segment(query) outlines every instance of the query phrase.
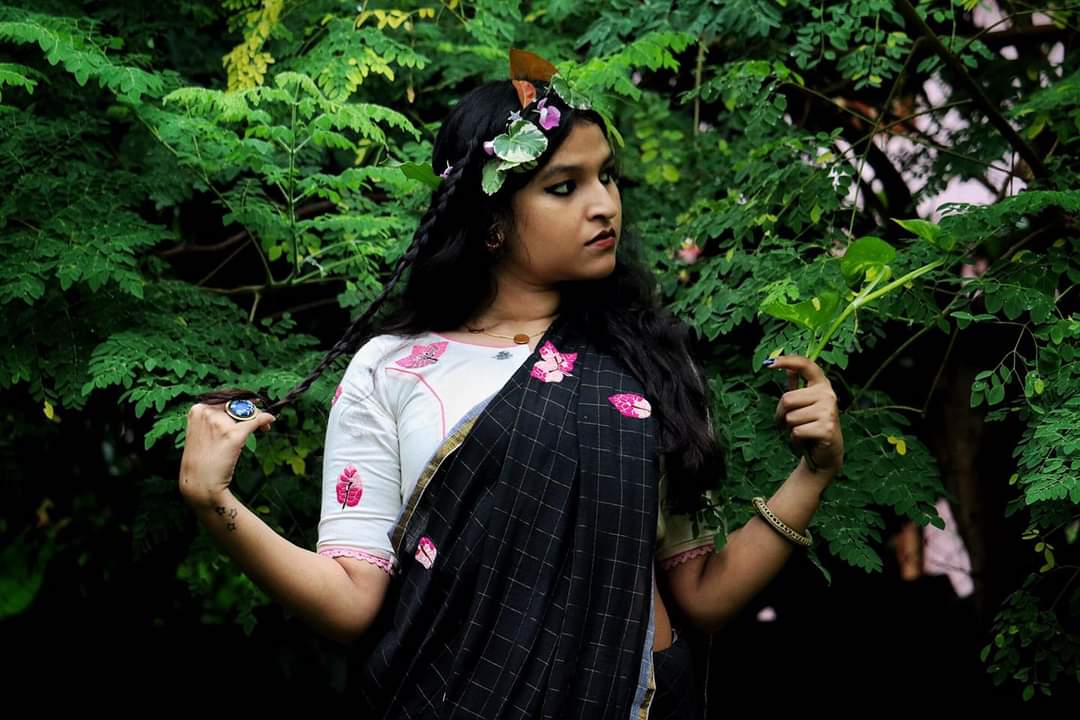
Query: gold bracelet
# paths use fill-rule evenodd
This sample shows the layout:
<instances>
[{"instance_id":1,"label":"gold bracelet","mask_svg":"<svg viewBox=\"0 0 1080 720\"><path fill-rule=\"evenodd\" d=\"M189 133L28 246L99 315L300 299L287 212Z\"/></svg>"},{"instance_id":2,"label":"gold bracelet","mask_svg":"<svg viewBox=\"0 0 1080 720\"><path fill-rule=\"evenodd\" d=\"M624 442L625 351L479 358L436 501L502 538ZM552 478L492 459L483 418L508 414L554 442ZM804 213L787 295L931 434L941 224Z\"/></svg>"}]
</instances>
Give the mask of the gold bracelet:
<instances>
[{"instance_id":1,"label":"gold bracelet","mask_svg":"<svg viewBox=\"0 0 1080 720\"><path fill-rule=\"evenodd\" d=\"M768 507L764 497L759 496L752 499L753 504L761 516L778 532L786 538L797 544L804 546L810 546L812 542L812 537L808 529L805 535L800 534L780 520Z\"/></svg>"}]
</instances>

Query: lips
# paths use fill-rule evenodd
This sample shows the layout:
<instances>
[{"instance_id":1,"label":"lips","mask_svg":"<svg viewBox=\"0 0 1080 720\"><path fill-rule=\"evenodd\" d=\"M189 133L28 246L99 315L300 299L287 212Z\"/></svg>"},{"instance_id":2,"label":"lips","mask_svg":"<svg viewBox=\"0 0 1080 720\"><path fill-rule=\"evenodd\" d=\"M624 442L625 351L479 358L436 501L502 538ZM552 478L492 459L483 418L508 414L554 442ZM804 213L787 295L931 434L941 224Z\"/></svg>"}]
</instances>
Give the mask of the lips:
<instances>
[{"instance_id":1,"label":"lips","mask_svg":"<svg viewBox=\"0 0 1080 720\"><path fill-rule=\"evenodd\" d=\"M590 245L596 242L607 239L614 239L615 235L615 231L610 229L597 234L596 236L586 243L586 245Z\"/></svg>"}]
</instances>

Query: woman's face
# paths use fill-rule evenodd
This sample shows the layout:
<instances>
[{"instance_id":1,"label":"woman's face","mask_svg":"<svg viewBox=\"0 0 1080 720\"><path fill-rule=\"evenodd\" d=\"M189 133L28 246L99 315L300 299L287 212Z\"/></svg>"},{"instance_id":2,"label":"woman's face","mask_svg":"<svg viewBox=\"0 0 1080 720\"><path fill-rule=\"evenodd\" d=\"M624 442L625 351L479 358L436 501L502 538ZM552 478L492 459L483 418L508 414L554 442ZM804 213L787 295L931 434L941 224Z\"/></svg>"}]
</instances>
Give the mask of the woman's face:
<instances>
[{"instance_id":1,"label":"woman's face","mask_svg":"<svg viewBox=\"0 0 1080 720\"><path fill-rule=\"evenodd\" d=\"M499 263L498 271L514 273L523 281L544 285L570 280L592 279L606 276L614 270L616 262L616 247L621 235L621 198L614 174L614 165L609 146L599 126L591 122L578 122L546 165L535 174L530 182L515 194L512 201L516 235L508 239L508 250ZM586 244L600 232L611 229L616 243L608 247Z\"/></svg>"}]
</instances>

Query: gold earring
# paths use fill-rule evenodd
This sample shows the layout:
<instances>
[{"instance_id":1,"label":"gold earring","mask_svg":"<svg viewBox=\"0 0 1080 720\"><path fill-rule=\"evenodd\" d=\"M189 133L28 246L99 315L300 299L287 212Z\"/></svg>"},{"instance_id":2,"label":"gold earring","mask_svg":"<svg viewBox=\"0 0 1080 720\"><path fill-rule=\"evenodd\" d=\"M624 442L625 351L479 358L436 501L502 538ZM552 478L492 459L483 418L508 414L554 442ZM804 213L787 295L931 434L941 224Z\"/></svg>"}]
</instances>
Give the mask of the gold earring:
<instances>
[{"instance_id":1,"label":"gold earring","mask_svg":"<svg viewBox=\"0 0 1080 720\"><path fill-rule=\"evenodd\" d=\"M489 234L488 240L486 242L486 246L488 250L493 252L498 250L505 241L505 237L501 229L497 228L494 228Z\"/></svg>"}]
</instances>

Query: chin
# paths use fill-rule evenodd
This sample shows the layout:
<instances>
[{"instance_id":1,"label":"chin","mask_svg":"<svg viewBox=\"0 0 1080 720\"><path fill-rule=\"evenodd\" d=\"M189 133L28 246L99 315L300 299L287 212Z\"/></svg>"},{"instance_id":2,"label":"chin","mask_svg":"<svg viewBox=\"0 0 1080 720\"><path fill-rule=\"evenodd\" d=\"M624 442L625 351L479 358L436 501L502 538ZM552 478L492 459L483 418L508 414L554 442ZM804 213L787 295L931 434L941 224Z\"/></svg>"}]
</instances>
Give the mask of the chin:
<instances>
[{"instance_id":1,"label":"chin","mask_svg":"<svg viewBox=\"0 0 1080 720\"><path fill-rule=\"evenodd\" d=\"M613 273L617 264L617 261L614 253L610 253L610 259L605 262L598 262L589 269L596 267L598 271L589 273L586 279L598 279L607 277Z\"/></svg>"},{"instance_id":2,"label":"chin","mask_svg":"<svg viewBox=\"0 0 1080 720\"><path fill-rule=\"evenodd\" d=\"M610 252L601 257L593 258L586 262L582 262L578 265L569 269L558 282L584 282L606 278L613 273L617 265L616 252Z\"/></svg>"}]
</instances>

